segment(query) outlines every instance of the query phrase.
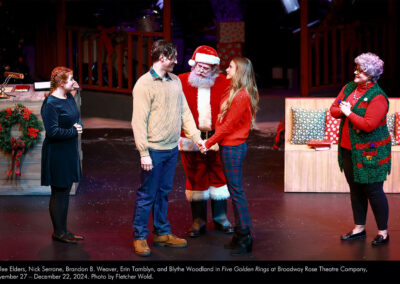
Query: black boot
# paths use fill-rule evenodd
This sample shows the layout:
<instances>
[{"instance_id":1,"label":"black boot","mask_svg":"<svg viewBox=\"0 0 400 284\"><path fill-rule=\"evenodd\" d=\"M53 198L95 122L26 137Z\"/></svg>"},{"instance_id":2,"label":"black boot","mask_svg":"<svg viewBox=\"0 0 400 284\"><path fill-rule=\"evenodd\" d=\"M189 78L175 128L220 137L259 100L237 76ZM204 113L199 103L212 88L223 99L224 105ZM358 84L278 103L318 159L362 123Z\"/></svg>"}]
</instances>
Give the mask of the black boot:
<instances>
[{"instance_id":1,"label":"black boot","mask_svg":"<svg viewBox=\"0 0 400 284\"><path fill-rule=\"evenodd\" d=\"M233 230L232 226L227 217L227 199L217 200L212 199L211 201L211 205L214 224L216 229L223 232L227 234L232 234Z\"/></svg>"},{"instance_id":2,"label":"black boot","mask_svg":"<svg viewBox=\"0 0 400 284\"><path fill-rule=\"evenodd\" d=\"M239 230L238 231L238 238L236 247L234 247L231 251L231 255L234 256L243 255L251 252L252 248L253 240L249 229L241 229Z\"/></svg>"},{"instance_id":3,"label":"black boot","mask_svg":"<svg viewBox=\"0 0 400 284\"><path fill-rule=\"evenodd\" d=\"M206 232L207 212L207 200L200 200L198 201L191 201L191 207L192 211L193 223L191 227L188 232L188 236L192 238L198 237Z\"/></svg>"},{"instance_id":4,"label":"black boot","mask_svg":"<svg viewBox=\"0 0 400 284\"><path fill-rule=\"evenodd\" d=\"M231 250L238 247L239 233L240 227L235 227L233 235L231 241L229 243L224 245L224 248L227 249L231 249Z\"/></svg>"}]
</instances>

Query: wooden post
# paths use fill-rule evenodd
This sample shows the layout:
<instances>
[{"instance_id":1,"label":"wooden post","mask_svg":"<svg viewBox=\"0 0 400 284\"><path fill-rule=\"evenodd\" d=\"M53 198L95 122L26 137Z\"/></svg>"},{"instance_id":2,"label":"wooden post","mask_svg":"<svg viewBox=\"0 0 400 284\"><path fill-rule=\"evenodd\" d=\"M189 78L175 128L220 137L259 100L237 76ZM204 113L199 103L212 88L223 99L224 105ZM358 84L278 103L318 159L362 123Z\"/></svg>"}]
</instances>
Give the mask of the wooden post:
<instances>
[{"instance_id":1,"label":"wooden post","mask_svg":"<svg viewBox=\"0 0 400 284\"><path fill-rule=\"evenodd\" d=\"M171 39L171 0L164 0L163 3L163 27L164 39L170 41Z\"/></svg>"},{"instance_id":2,"label":"wooden post","mask_svg":"<svg viewBox=\"0 0 400 284\"><path fill-rule=\"evenodd\" d=\"M139 78L142 74L143 76L143 37L141 34L138 38L137 47L138 45L137 52L137 56L138 66L136 78Z\"/></svg>"},{"instance_id":3,"label":"wooden post","mask_svg":"<svg viewBox=\"0 0 400 284\"><path fill-rule=\"evenodd\" d=\"M91 36L89 36L88 45L88 75L89 77L88 84L91 85L93 84L93 72L92 68L93 62L93 37Z\"/></svg>"},{"instance_id":4,"label":"wooden post","mask_svg":"<svg viewBox=\"0 0 400 284\"><path fill-rule=\"evenodd\" d=\"M133 64L132 66L133 58L133 49L132 34L128 33L128 89L131 90L132 90L133 86ZM137 76L136 78L138 78Z\"/></svg>"},{"instance_id":5,"label":"wooden post","mask_svg":"<svg viewBox=\"0 0 400 284\"><path fill-rule=\"evenodd\" d=\"M117 45L117 50L118 74L118 88L122 88L123 70L123 49L122 44L120 41Z\"/></svg>"},{"instance_id":6,"label":"wooden post","mask_svg":"<svg viewBox=\"0 0 400 284\"><path fill-rule=\"evenodd\" d=\"M83 83L83 49L82 34L80 29L79 28L77 32L78 34L78 60L79 84L82 85Z\"/></svg>"},{"instance_id":7,"label":"wooden post","mask_svg":"<svg viewBox=\"0 0 400 284\"><path fill-rule=\"evenodd\" d=\"M309 62L308 45L309 47L308 40L308 26L307 28L308 20L308 0L300 0L300 54L300 92L302 97L308 96L309 86L309 72L308 68Z\"/></svg>"},{"instance_id":8,"label":"wooden post","mask_svg":"<svg viewBox=\"0 0 400 284\"><path fill-rule=\"evenodd\" d=\"M66 66L66 29L65 25L66 19L66 5L65 0L61 0L56 2L57 8L57 65L60 66Z\"/></svg>"}]
</instances>

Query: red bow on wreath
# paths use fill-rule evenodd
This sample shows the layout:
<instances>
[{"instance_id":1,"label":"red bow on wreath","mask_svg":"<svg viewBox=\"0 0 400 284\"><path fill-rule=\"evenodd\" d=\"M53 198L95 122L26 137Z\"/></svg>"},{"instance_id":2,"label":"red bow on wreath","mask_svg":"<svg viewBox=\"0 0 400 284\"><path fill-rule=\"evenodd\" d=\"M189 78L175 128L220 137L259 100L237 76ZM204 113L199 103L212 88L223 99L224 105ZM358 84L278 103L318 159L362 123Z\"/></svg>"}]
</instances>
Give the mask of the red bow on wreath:
<instances>
[{"instance_id":1,"label":"red bow on wreath","mask_svg":"<svg viewBox=\"0 0 400 284\"><path fill-rule=\"evenodd\" d=\"M8 176L11 177L15 174L16 175L21 176L20 167L21 159L25 149L25 144L23 140L17 140L13 137L11 141L12 149L12 163L11 168L8 172Z\"/></svg>"}]
</instances>

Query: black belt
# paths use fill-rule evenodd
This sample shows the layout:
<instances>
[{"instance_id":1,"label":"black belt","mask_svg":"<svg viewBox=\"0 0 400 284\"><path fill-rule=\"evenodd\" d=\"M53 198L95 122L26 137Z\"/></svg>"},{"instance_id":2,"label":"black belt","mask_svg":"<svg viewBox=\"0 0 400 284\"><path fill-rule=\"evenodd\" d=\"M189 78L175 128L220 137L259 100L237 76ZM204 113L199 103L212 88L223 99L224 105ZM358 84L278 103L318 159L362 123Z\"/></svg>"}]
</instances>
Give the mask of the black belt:
<instances>
[{"instance_id":1,"label":"black belt","mask_svg":"<svg viewBox=\"0 0 400 284\"><path fill-rule=\"evenodd\" d=\"M201 139L205 140L206 139L210 138L215 132L215 130L211 130L213 131L201 131Z\"/></svg>"}]
</instances>

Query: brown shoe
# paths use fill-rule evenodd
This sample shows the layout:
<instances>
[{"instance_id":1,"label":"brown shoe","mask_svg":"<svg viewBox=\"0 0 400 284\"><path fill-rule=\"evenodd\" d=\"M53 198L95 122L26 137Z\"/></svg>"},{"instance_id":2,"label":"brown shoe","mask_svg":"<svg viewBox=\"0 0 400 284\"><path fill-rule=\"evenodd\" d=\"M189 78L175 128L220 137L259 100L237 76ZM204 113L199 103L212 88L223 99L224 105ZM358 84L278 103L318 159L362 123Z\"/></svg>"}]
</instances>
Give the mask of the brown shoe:
<instances>
[{"instance_id":1,"label":"brown shoe","mask_svg":"<svg viewBox=\"0 0 400 284\"><path fill-rule=\"evenodd\" d=\"M169 247L182 248L187 247L187 241L184 239L179 238L176 236L172 234L162 235L158 235L154 234L154 245L160 247Z\"/></svg>"},{"instance_id":2,"label":"brown shoe","mask_svg":"<svg viewBox=\"0 0 400 284\"><path fill-rule=\"evenodd\" d=\"M137 239L139 240L134 240L133 244L134 250L137 255L145 257L145 256L149 256L151 253L151 251L147 243L147 240L145 239Z\"/></svg>"}]
</instances>

